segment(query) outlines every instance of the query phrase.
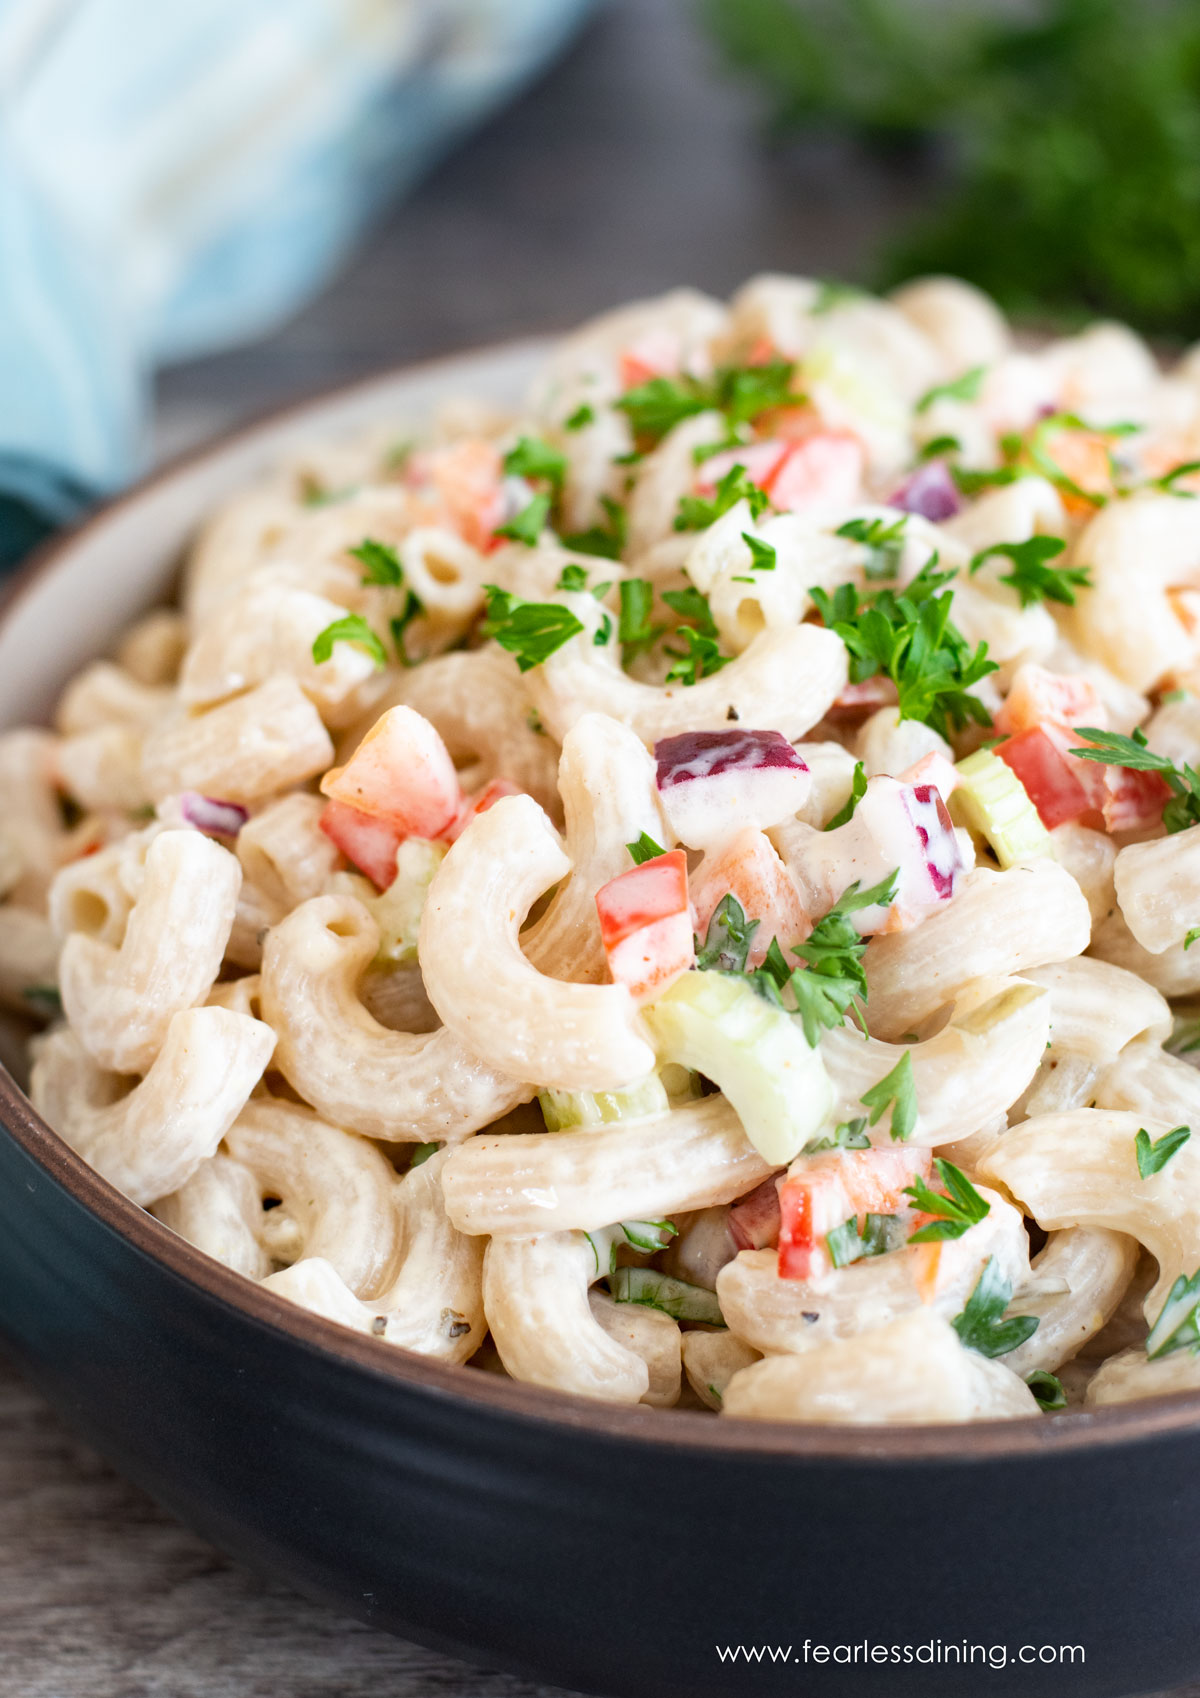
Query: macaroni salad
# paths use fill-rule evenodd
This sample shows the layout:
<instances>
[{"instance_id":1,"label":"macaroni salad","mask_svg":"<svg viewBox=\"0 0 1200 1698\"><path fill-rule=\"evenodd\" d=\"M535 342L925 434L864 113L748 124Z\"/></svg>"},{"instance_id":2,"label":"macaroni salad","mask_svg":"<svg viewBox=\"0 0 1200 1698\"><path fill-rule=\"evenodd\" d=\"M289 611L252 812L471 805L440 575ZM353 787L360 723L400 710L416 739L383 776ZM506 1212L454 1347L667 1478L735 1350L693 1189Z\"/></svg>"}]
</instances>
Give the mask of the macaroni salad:
<instances>
[{"instance_id":1,"label":"macaroni salad","mask_svg":"<svg viewBox=\"0 0 1200 1698\"><path fill-rule=\"evenodd\" d=\"M155 609L65 688L52 726L0 734L0 1000L30 1021L33 1105L100 1174L198 1248L282 1297L391 1345L593 1398L804 1422L939 1422L1014 1417L1200 1387L1200 915L1200 352L1164 373L1135 335L1111 323L1026 351L987 298L953 279L918 280L889 297L767 275L722 304L685 290L595 320L556 347L520 414L459 402L413 437L394 430L314 449L216 511L189 551L179 607Z\"/></svg>"}]
</instances>

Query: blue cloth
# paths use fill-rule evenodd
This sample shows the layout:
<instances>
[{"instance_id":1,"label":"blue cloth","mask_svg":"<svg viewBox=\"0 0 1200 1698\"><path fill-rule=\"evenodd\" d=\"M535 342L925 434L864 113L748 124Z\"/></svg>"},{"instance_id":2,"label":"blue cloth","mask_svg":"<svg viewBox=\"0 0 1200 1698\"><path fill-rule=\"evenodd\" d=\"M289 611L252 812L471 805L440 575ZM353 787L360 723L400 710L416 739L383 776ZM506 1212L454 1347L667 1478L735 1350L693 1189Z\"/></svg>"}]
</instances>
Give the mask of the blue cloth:
<instances>
[{"instance_id":1,"label":"blue cloth","mask_svg":"<svg viewBox=\"0 0 1200 1698\"><path fill-rule=\"evenodd\" d=\"M137 473L144 455L149 379L156 365L233 346L271 330L324 284L381 205L409 188L450 144L514 93L563 46L595 0L0 0L0 563L26 546L31 528L62 523L90 492L111 492Z\"/></svg>"}]
</instances>

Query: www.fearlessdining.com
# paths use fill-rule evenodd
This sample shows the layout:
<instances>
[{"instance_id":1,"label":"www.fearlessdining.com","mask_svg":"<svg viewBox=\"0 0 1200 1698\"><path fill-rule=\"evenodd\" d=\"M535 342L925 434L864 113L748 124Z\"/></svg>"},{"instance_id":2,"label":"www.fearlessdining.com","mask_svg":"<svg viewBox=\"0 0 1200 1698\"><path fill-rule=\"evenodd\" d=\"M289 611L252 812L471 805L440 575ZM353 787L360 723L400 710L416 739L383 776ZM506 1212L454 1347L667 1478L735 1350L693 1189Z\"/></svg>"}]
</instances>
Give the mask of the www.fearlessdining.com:
<instances>
[{"instance_id":1,"label":"www.fearlessdining.com","mask_svg":"<svg viewBox=\"0 0 1200 1698\"><path fill-rule=\"evenodd\" d=\"M800 1645L716 1645L715 1649L719 1662L759 1664L793 1663L876 1664L972 1665L999 1669L1014 1664L1082 1664L1086 1660L1082 1645L1007 1646L931 1640L916 1644L875 1644L866 1640L849 1644L827 1644L807 1639Z\"/></svg>"}]
</instances>

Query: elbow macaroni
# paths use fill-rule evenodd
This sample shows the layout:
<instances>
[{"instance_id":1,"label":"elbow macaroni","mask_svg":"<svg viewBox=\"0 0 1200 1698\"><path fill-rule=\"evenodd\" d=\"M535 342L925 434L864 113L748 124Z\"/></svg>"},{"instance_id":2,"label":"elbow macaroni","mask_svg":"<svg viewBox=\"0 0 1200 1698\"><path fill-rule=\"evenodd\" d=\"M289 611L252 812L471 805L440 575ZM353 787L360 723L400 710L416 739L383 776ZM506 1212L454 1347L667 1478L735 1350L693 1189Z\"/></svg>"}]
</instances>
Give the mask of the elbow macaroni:
<instances>
[{"instance_id":1,"label":"elbow macaroni","mask_svg":"<svg viewBox=\"0 0 1200 1698\"><path fill-rule=\"evenodd\" d=\"M32 1027L32 1103L97 1171L191 1244L276 1296L379 1341L455 1364L486 1360L517 1379L619 1404L697 1404L734 1418L903 1423L1034 1416L1025 1376L1070 1365L1068 1393L1092 1407L1200 1383L1199 1353L1145 1354L1170 1289L1200 1278L1200 1071L1191 1060L1200 974L1200 832L1146 780L1075 756L1082 726L1133 733L1181 769L1200 760L1200 534L1192 464L1200 455L1193 361L1164 375L1136 337L1107 325L1027 353L989 300L954 279L918 279L887 300L833 297L809 279L755 278L726 307L685 290L605 316L561 344L519 415L457 405L404 446L385 428L302 454L211 517L186 561L182 607L152 610L63 689L49 729L0 733L0 1004ZM983 740L1012 760L1005 808L953 836L943 804ZM847 888L877 857L899 893L857 910ZM1031 541L1061 538L1034 585L1012 577ZM908 597L942 597L917 641ZM994 1360L974 1346L1008 1317L1008 1348ZM1089 571L1046 596L1062 563ZM1138 421L1110 454L1110 419ZM1050 1235L1031 1265L1030 1221Z\"/></svg>"}]
</instances>

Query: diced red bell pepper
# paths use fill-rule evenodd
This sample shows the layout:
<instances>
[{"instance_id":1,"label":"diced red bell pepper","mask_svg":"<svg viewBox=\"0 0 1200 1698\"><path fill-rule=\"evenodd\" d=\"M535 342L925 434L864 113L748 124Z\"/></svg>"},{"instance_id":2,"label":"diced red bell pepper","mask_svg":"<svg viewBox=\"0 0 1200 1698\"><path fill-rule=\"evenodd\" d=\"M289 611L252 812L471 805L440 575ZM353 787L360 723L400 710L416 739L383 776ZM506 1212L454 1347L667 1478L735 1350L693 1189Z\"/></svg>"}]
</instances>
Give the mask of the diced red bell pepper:
<instances>
[{"instance_id":1,"label":"diced red bell pepper","mask_svg":"<svg viewBox=\"0 0 1200 1698\"><path fill-rule=\"evenodd\" d=\"M1067 729L1080 725L1106 728L1108 723L1106 710L1094 685L1086 678L1077 674L1056 674L1030 662L1018 668L1006 699L995 718L996 730L1008 736L1049 724Z\"/></svg>"},{"instance_id":2,"label":"diced red bell pepper","mask_svg":"<svg viewBox=\"0 0 1200 1698\"><path fill-rule=\"evenodd\" d=\"M798 1159L779 1186L780 1224L778 1264L779 1278L808 1279L824 1272L832 1265L826 1245L827 1234L853 1216L860 1221L868 1213L895 1213L907 1206L904 1192L917 1176L928 1178L933 1164L930 1150L909 1147L896 1149L838 1150Z\"/></svg>"},{"instance_id":3,"label":"diced red bell pepper","mask_svg":"<svg viewBox=\"0 0 1200 1698\"><path fill-rule=\"evenodd\" d=\"M767 486L773 504L779 511L797 511L817 503L832 502L852 502L861 496L865 464L863 448L857 437L848 432L826 431L813 434L791 445L772 475Z\"/></svg>"},{"instance_id":4,"label":"diced red bell pepper","mask_svg":"<svg viewBox=\"0 0 1200 1698\"><path fill-rule=\"evenodd\" d=\"M686 852L675 849L628 870L601 887L595 898L604 948L613 982L625 984L638 1002L659 994L694 963L694 947L688 895Z\"/></svg>"},{"instance_id":5,"label":"diced red bell pepper","mask_svg":"<svg viewBox=\"0 0 1200 1698\"><path fill-rule=\"evenodd\" d=\"M325 773L320 788L327 797L397 827L402 836L411 835L438 839L456 818L463 799L458 777L444 742L432 724L408 706L396 706L383 713L344 766Z\"/></svg>"},{"instance_id":6,"label":"diced red bell pepper","mask_svg":"<svg viewBox=\"0 0 1200 1698\"><path fill-rule=\"evenodd\" d=\"M386 890L395 879L397 872L396 857L398 848L408 834L391 823L364 813L341 801L332 800L327 803L319 822L320 829L329 837L350 862L368 877L380 891Z\"/></svg>"},{"instance_id":7,"label":"diced red bell pepper","mask_svg":"<svg viewBox=\"0 0 1200 1698\"><path fill-rule=\"evenodd\" d=\"M659 376L669 376L679 369L682 350L678 336L670 330L661 327L646 332L625 349L620 358L620 380L623 389L628 390Z\"/></svg>"},{"instance_id":8,"label":"diced red bell pepper","mask_svg":"<svg viewBox=\"0 0 1200 1698\"><path fill-rule=\"evenodd\" d=\"M1080 768L1087 765L1063 749L1061 733L1056 737L1048 727L1034 726L996 745L993 752L1011 768L1023 785L1048 830L1097 812L1097 800L1092 786L1085 784Z\"/></svg>"},{"instance_id":9,"label":"diced red bell pepper","mask_svg":"<svg viewBox=\"0 0 1200 1698\"><path fill-rule=\"evenodd\" d=\"M502 799L521 793L518 786L503 778L491 779L474 797L465 797L455 818L442 834L443 840L450 843L455 842L475 819Z\"/></svg>"}]
</instances>

